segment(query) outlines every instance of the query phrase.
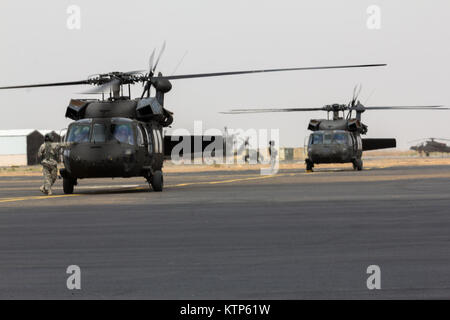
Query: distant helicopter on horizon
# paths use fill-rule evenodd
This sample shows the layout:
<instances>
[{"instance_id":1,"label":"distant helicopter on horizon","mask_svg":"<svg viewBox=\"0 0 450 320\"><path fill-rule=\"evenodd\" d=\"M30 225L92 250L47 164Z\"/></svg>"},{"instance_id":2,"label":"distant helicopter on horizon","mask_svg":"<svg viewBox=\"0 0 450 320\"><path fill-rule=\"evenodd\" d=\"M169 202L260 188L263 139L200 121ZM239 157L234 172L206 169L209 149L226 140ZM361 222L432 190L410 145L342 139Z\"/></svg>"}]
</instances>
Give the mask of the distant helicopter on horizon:
<instances>
[{"instance_id":1,"label":"distant helicopter on horizon","mask_svg":"<svg viewBox=\"0 0 450 320\"><path fill-rule=\"evenodd\" d=\"M221 112L227 114L241 114L260 113L285 112L326 111L328 115L331 111L334 117L330 120L328 116L326 119L311 119L307 128L313 132L309 137L307 147L307 158L305 159L306 169L310 173L313 169L315 164L330 163L352 163L354 170L362 171L363 167L362 155L363 151L391 148L396 148L396 138L368 138L362 139L361 136L366 134L369 127L361 122L361 115L367 110L450 110L441 106L375 106L365 107L358 99L362 86L355 86L352 100L347 104L336 104L326 105L322 107L304 108L287 108L279 109L275 108L263 109L233 109L227 112ZM356 112L356 116L352 117L352 112Z\"/></svg>"},{"instance_id":2,"label":"distant helicopter on horizon","mask_svg":"<svg viewBox=\"0 0 450 320\"><path fill-rule=\"evenodd\" d=\"M408 142L411 143L421 141L425 141L417 145L413 146L410 147L410 151L411 150L417 151L420 155L424 154L428 157L431 155L429 154L434 152L439 153L450 153L450 146L449 146L445 143L436 141L436 140L445 141L450 141L450 139L438 138L423 138L425 139L420 139Z\"/></svg>"}]
</instances>

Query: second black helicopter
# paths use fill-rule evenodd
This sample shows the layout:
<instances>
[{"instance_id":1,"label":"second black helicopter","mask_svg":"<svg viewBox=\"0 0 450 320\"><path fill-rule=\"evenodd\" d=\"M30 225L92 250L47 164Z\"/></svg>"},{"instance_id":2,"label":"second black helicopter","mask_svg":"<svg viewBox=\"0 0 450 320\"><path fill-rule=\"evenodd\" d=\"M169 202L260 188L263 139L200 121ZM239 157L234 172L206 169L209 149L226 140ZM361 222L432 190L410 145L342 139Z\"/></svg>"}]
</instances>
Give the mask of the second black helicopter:
<instances>
[{"instance_id":1,"label":"second black helicopter","mask_svg":"<svg viewBox=\"0 0 450 320\"><path fill-rule=\"evenodd\" d=\"M368 110L450 110L439 106L374 106L366 107L358 100L358 96L361 90L361 87L355 87L352 100L347 104L336 104L326 105L322 107L305 108L235 109L223 113L230 114L241 114L275 112L286 112L325 111L328 115L332 112L332 119L311 119L307 128L313 132L309 137L306 148L307 152L307 156L305 160L306 170L309 172L313 170L315 164L330 163L352 163L354 170L362 171L363 167L362 155L364 151L391 148L396 148L396 138L362 138L368 131L368 126L361 122L361 114Z\"/></svg>"}]
</instances>

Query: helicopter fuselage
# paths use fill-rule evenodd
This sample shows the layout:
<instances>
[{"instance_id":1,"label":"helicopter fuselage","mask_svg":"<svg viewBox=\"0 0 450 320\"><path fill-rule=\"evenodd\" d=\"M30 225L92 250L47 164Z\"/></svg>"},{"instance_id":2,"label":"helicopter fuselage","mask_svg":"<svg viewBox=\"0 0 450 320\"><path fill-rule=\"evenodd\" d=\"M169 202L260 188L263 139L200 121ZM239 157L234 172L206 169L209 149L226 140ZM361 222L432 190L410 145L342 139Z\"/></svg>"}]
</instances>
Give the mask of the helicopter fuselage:
<instances>
[{"instance_id":1,"label":"helicopter fuselage","mask_svg":"<svg viewBox=\"0 0 450 320\"><path fill-rule=\"evenodd\" d=\"M346 163L355 161L356 159L360 159L362 155L362 142L359 134L341 130L321 130L313 133L309 137L307 150L308 152L308 157L314 164L327 163Z\"/></svg>"},{"instance_id":2,"label":"helicopter fuselage","mask_svg":"<svg viewBox=\"0 0 450 320\"><path fill-rule=\"evenodd\" d=\"M59 171L64 179L64 192L71 193L78 179L90 178L145 177L155 190L162 189L162 169L164 158L164 139L162 129L172 122L172 114L162 106L163 96L149 97L141 99L131 99L124 97L106 100L71 100L66 112L66 116L76 121L69 125L64 141L70 144L63 152L64 168Z\"/></svg>"},{"instance_id":3,"label":"helicopter fuselage","mask_svg":"<svg viewBox=\"0 0 450 320\"><path fill-rule=\"evenodd\" d=\"M415 146L413 146L409 149L419 152L419 154L425 153L428 157L432 152L443 153L450 153L450 146L444 143L439 142L432 140L430 140L425 143Z\"/></svg>"},{"instance_id":4,"label":"helicopter fuselage","mask_svg":"<svg viewBox=\"0 0 450 320\"><path fill-rule=\"evenodd\" d=\"M326 119L312 119L309 124L308 129L314 132L309 137L307 147L306 145L307 155L305 161L307 171L312 171L315 164L336 163L352 163L354 169L360 171L363 165L362 158L363 151L382 149L395 147L396 143L395 139L362 139L361 136L367 132L368 127L362 123L359 119L347 118L349 119L339 118L335 115L333 120Z\"/></svg>"},{"instance_id":5,"label":"helicopter fuselage","mask_svg":"<svg viewBox=\"0 0 450 320\"><path fill-rule=\"evenodd\" d=\"M126 118L116 117L112 118L92 118L84 119L71 123L68 129L65 140L71 144L63 153L64 168L62 172L63 177L71 179L117 177L129 177L140 176L149 177L153 171L161 170L163 161L163 141L161 128L151 123L146 123Z\"/></svg>"},{"instance_id":6,"label":"helicopter fuselage","mask_svg":"<svg viewBox=\"0 0 450 320\"><path fill-rule=\"evenodd\" d=\"M421 106L373 106L367 107L360 103L358 96L362 86L357 86L354 90L353 97L349 104L332 104L321 107L303 108L233 109L226 113L233 114L241 114L271 112L284 112L323 111L327 112L328 119L313 119L309 121L308 129L314 132L309 138L308 144L305 148L308 154L305 161L307 171L312 171L314 164L325 163L341 163L352 162L355 170L362 171L362 155L363 151L383 149L396 147L396 142L395 138L368 138L362 139L360 135L365 135L368 131L368 127L361 122L362 114L367 110L450 110L450 108L443 108L439 105ZM423 150L423 146L411 148L419 151ZM332 119L328 116L332 113ZM357 114L353 119L353 113Z\"/></svg>"}]
</instances>

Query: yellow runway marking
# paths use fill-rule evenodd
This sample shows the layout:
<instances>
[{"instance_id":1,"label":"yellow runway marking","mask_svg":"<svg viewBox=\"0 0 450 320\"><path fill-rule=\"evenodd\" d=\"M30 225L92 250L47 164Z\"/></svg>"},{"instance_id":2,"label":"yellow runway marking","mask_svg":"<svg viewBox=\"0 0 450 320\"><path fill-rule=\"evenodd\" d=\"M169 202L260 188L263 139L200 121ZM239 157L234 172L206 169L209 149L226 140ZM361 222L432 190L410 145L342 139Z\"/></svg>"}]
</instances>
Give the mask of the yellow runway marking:
<instances>
[{"instance_id":1,"label":"yellow runway marking","mask_svg":"<svg viewBox=\"0 0 450 320\"><path fill-rule=\"evenodd\" d=\"M167 188L173 188L186 186L197 185L220 184L236 182L245 181L265 179L272 177L284 176L286 174L277 174L279 175L265 176L257 176L245 178L241 178L225 180L213 181L207 181L193 182L183 183L172 185L165 186ZM0 199L0 203L13 202L31 200L39 200L59 198L78 196L82 196L84 194L73 194L69 195L41 196L20 197L14 198L6 198ZM132 186L135 187L130 189L128 188L123 190L145 190L145 187L136 187ZM114 186L104 186L109 189L114 188ZM120 188L125 186L116 186Z\"/></svg>"},{"instance_id":2,"label":"yellow runway marking","mask_svg":"<svg viewBox=\"0 0 450 320\"><path fill-rule=\"evenodd\" d=\"M228 183L245 181L256 180L266 179L271 177L275 177L284 176L284 174L277 174L279 175L265 176L259 176L244 178L231 179L227 180L211 181L191 182L172 185L166 186L169 188L174 187L178 187L196 185L217 184L221 184Z\"/></svg>"},{"instance_id":3,"label":"yellow runway marking","mask_svg":"<svg viewBox=\"0 0 450 320\"><path fill-rule=\"evenodd\" d=\"M0 203L8 202L12 202L30 200L41 200L46 199L59 198L66 197L81 196L78 194L74 194L70 195L64 195L46 196L38 196L24 197L12 198L8 198L0 199Z\"/></svg>"},{"instance_id":4,"label":"yellow runway marking","mask_svg":"<svg viewBox=\"0 0 450 320\"><path fill-rule=\"evenodd\" d=\"M261 180L270 178L287 177L301 176L316 177L305 182L310 183L322 183L351 182L354 177L350 176L341 177L337 176L336 177L322 176L327 172L316 172L313 174L302 172L297 172L295 173L284 173L273 175L262 175L240 178L236 178L223 180L207 181L189 182L170 185L167 185L166 188L173 188L197 185L213 185L256 180ZM358 182L389 181L434 178L450 178L450 173L445 174L439 173L441 174L420 174L404 176L389 175L381 176L362 176L358 178ZM0 198L0 203L15 202L19 201L52 199L77 196L81 196L84 194L74 194L70 195L40 196L35 196L11 198ZM132 185L121 185L117 186L107 186L101 187L109 190L114 189L126 191L135 190L147 190L147 187ZM79 189L95 189L92 187L87 186ZM101 186L95 186L96 188ZM90 193L83 195L89 195Z\"/></svg>"}]
</instances>

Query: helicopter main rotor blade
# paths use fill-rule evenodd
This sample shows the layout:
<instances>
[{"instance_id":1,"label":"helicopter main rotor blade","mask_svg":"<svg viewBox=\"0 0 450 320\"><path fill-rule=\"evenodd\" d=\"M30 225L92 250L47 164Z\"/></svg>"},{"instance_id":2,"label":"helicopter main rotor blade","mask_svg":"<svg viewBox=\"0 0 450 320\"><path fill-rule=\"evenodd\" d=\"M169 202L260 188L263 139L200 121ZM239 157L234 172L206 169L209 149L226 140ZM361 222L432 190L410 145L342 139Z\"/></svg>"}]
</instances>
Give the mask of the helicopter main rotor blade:
<instances>
[{"instance_id":1,"label":"helicopter main rotor blade","mask_svg":"<svg viewBox=\"0 0 450 320\"><path fill-rule=\"evenodd\" d=\"M144 74L148 71L146 70L136 70L132 71L124 72L124 74L130 75L143 74Z\"/></svg>"},{"instance_id":2,"label":"helicopter main rotor blade","mask_svg":"<svg viewBox=\"0 0 450 320\"><path fill-rule=\"evenodd\" d=\"M154 77L159 78L170 80L197 78L212 77L223 76L238 75L242 74L265 73L274 72L293 71L314 70L337 69L359 68L378 67L387 66L387 64L368 64L364 65L353 65L331 66L308 67L292 68L269 69L263 70L256 70L240 71L226 72L208 73L196 74L176 75L170 76Z\"/></svg>"},{"instance_id":3,"label":"helicopter main rotor blade","mask_svg":"<svg viewBox=\"0 0 450 320\"><path fill-rule=\"evenodd\" d=\"M279 72L286 71L322 70L329 69L337 69L360 68L377 67L386 66L386 64L376 64L356 65L334 66L307 67L293 68L268 69L262 70L253 70L241 71L225 72L211 73L191 74L153 77L152 73L155 69L164 50L166 44L164 44L155 66L153 66L154 52L152 54L149 61L150 67L148 75L135 81L153 81L158 79L175 80L180 79L199 78L212 77L259 73ZM61 86L84 85L94 84L92 80L80 80L82 81L61 82L51 83L35 84L11 86L0 87L0 90L5 89L19 89L24 88L47 87ZM127 74L139 73L141 71L132 71Z\"/></svg>"},{"instance_id":4,"label":"helicopter main rotor blade","mask_svg":"<svg viewBox=\"0 0 450 320\"><path fill-rule=\"evenodd\" d=\"M82 80L82 81L62 82L53 83L35 84L26 85L12 86L0 87L0 90L7 89L17 89L26 88L45 87L64 86L81 85L85 84L89 84L91 83L87 80Z\"/></svg>"},{"instance_id":5,"label":"helicopter main rotor blade","mask_svg":"<svg viewBox=\"0 0 450 320\"><path fill-rule=\"evenodd\" d=\"M226 112L220 112L226 114L236 114L255 113L259 113L282 112L293 112L316 111L333 111L326 108L325 106L321 108L284 108L276 109L278 108L258 109L233 109ZM450 110L450 108L443 108L440 106L377 106L375 107L364 107L364 110ZM350 108L347 110L357 110L357 108Z\"/></svg>"},{"instance_id":6,"label":"helicopter main rotor blade","mask_svg":"<svg viewBox=\"0 0 450 320\"><path fill-rule=\"evenodd\" d=\"M421 138L423 139L419 139L408 141L406 142L408 143L415 143L427 140L427 138Z\"/></svg>"},{"instance_id":7,"label":"helicopter main rotor blade","mask_svg":"<svg viewBox=\"0 0 450 320\"><path fill-rule=\"evenodd\" d=\"M278 109L274 108L270 108L268 109L233 109L229 111L225 112L220 112L223 114L239 114L260 113L281 112L289 112L310 111L322 111L325 109L321 108L286 108Z\"/></svg>"},{"instance_id":8,"label":"helicopter main rotor blade","mask_svg":"<svg viewBox=\"0 0 450 320\"><path fill-rule=\"evenodd\" d=\"M412 141L407 141L407 143L412 143L423 142L440 141L450 141L450 139L442 138L420 138L422 139L410 140Z\"/></svg>"},{"instance_id":9,"label":"helicopter main rotor blade","mask_svg":"<svg viewBox=\"0 0 450 320\"><path fill-rule=\"evenodd\" d=\"M369 107L364 107L365 110L449 110L450 108L444 108L441 106L371 106Z\"/></svg>"}]
</instances>

